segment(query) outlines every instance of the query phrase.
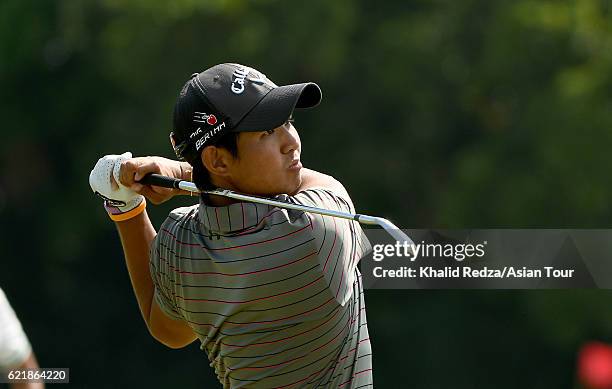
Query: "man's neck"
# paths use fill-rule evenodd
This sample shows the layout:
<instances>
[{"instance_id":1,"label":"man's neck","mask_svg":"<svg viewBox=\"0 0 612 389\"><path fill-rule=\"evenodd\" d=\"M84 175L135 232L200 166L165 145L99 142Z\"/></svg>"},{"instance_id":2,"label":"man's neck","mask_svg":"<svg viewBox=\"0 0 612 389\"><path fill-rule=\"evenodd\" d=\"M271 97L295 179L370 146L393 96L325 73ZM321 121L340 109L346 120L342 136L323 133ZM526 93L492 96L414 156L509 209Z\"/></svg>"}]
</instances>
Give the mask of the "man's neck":
<instances>
[{"instance_id":1,"label":"man's neck","mask_svg":"<svg viewBox=\"0 0 612 389\"><path fill-rule=\"evenodd\" d=\"M213 206L227 206L240 201L223 196L209 195L203 194L202 197L206 205ZM226 189L239 192L235 186L233 185L231 181L221 178L214 177L216 178L211 178L211 184L215 187L221 189Z\"/></svg>"},{"instance_id":2,"label":"man's neck","mask_svg":"<svg viewBox=\"0 0 612 389\"><path fill-rule=\"evenodd\" d=\"M233 199L227 197L215 195L202 194L202 197L205 204L209 206L216 206L214 207L227 206L240 201Z\"/></svg>"}]
</instances>

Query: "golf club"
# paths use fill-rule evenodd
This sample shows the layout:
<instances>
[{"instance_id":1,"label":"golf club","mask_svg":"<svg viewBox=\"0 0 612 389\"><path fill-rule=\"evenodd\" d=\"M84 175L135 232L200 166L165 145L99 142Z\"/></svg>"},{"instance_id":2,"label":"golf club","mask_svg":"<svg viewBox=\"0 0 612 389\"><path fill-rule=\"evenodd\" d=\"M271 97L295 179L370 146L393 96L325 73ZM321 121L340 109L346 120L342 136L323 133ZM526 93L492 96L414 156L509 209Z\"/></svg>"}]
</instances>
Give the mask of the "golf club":
<instances>
[{"instance_id":1,"label":"golf club","mask_svg":"<svg viewBox=\"0 0 612 389\"><path fill-rule=\"evenodd\" d=\"M402 245L406 242L409 247L412 247L413 241L395 225L385 218L360 214L356 214L290 203L258 196L242 194L229 190L200 191L193 182L178 179L156 174L148 174L139 181L142 184L162 187L179 189L195 193L205 193L205 194L222 196L238 200L269 205L282 208L303 211L328 216L354 220L363 224L380 226Z\"/></svg>"}]
</instances>

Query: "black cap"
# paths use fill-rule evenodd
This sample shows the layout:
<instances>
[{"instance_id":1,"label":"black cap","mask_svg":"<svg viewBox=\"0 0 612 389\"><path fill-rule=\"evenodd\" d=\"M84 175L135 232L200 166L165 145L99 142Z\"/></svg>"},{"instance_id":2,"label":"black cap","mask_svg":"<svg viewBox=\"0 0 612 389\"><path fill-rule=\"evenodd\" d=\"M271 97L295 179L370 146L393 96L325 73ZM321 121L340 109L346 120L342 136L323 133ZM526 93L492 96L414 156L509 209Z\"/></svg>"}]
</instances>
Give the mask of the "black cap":
<instances>
[{"instance_id":1,"label":"black cap","mask_svg":"<svg viewBox=\"0 0 612 389\"><path fill-rule=\"evenodd\" d=\"M318 105L322 97L321 90L316 83L304 83L281 86L276 85L260 72L252 68L237 64L227 63L214 66L198 74L194 74L181 90L174 109L173 130L170 136L177 157L192 164L198 159L201 151L205 146L212 144L224 134L230 132L265 131L279 127L289 119L295 108L310 108Z\"/></svg>"}]
</instances>

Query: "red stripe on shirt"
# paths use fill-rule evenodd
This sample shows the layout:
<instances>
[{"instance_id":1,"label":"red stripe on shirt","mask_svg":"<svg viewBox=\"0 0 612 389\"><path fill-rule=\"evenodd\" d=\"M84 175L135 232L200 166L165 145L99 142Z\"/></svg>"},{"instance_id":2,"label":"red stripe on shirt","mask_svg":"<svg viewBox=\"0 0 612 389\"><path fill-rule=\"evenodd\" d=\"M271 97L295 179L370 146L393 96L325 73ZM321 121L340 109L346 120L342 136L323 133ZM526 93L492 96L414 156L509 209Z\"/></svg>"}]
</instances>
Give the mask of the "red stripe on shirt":
<instances>
[{"instance_id":1,"label":"red stripe on shirt","mask_svg":"<svg viewBox=\"0 0 612 389\"><path fill-rule=\"evenodd\" d=\"M324 277L322 275L317 278L304 286L277 294L259 298L249 300L241 301L229 301L223 300L205 299L201 299L185 298L179 295L175 295L175 299L176 298L186 301L209 302L223 303L236 304L241 304L268 299L275 297L277 297L295 292L301 290L310 286Z\"/></svg>"},{"instance_id":2,"label":"red stripe on shirt","mask_svg":"<svg viewBox=\"0 0 612 389\"><path fill-rule=\"evenodd\" d=\"M282 389L290 387L306 380L307 380L312 377L327 369L326 367L322 369L313 373L312 373L306 377L298 381L296 381L290 384L278 387L274 387L273 389Z\"/></svg>"},{"instance_id":3,"label":"red stripe on shirt","mask_svg":"<svg viewBox=\"0 0 612 389\"><path fill-rule=\"evenodd\" d=\"M264 324L277 322L289 319L306 314L313 312L323 307L329 303L329 302L334 301L334 298L331 298L325 302L317 307L297 314L286 317L281 318L272 320L237 323L229 321L224 321L223 324L225 326L240 327L255 324ZM221 328L213 324L196 322L185 319L187 321L192 324L199 326L207 326L217 328Z\"/></svg>"},{"instance_id":4,"label":"red stripe on shirt","mask_svg":"<svg viewBox=\"0 0 612 389\"><path fill-rule=\"evenodd\" d=\"M331 368L327 367L324 367L324 368L317 371L300 380L294 382L287 385L276 387L272 388L275 389L281 389L290 387L306 380L320 373L325 370L329 370Z\"/></svg>"},{"instance_id":5,"label":"red stripe on shirt","mask_svg":"<svg viewBox=\"0 0 612 389\"><path fill-rule=\"evenodd\" d=\"M309 351L309 353L292 359L287 360L277 364L263 366L259 366L240 368L235 370L229 369L233 371L242 370L254 370L263 369L281 366L290 363L308 356L312 353L326 346L339 337L346 329L350 325L350 320L347 320L347 322L343 328L332 338L325 343L312 350Z\"/></svg>"},{"instance_id":6,"label":"red stripe on shirt","mask_svg":"<svg viewBox=\"0 0 612 389\"><path fill-rule=\"evenodd\" d=\"M333 318L342 310L336 309L335 313L326 320L317 326L303 332L284 338L278 339L273 341L254 343L243 345L238 345L221 342L222 345L227 346L239 348L245 348L253 346L260 345L271 344L284 341L303 335L316 329L320 327L328 322Z\"/></svg>"},{"instance_id":7,"label":"red stripe on shirt","mask_svg":"<svg viewBox=\"0 0 612 389\"><path fill-rule=\"evenodd\" d=\"M344 386L353 380L353 378L359 374L365 373L369 371L372 371L372 368L369 368L355 373L352 378L347 381L343 383L338 386L339 388Z\"/></svg>"},{"instance_id":8,"label":"red stripe on shirt","mask_svg":"<svg viewBox=\"0 0 612 389\"><path fill-rule=\"evenodd\" d=\"M285 320L290 319L309 313L313 312L325 306L330 302L336 300L333 298L331 298L325 302L317 307L303 312L286 317L272 320L258 321L249 322L243 323L236 323L228 321L225 321L225 324L227 324L240 327L240 326L254 324L263 324L272 323Z\"/></svg>"},{"instance_id":9,"label":"red stripe on shirt","mask_svg":"<svg viewBox=\"0 0 612 389\"><path fill-rule=\"evenodd\" d=\"M177 239L177 237L170 231L164 228L162 228L159 230L169 235L178 243L182 245L191 246L200 246L200 244L198 243L193 243L183 242Z\"/></svg>"},{"instance_id":10,"label":"red stripe on shirt","mask_svg":"<svg viewBox=\"0 0 612 389\"><path fill-rule=\"evenodd\" d=\"M256 224L235 235L235 236L239 236L249 234L252 230L256 228L260 225L262 221L276 213L282 211L281 209L276 209L264 216L264 218ZM244 228L244 219L243 221L243 230Z\"/></svg>"},{"instance_id":11,"label":"red stripe on shirt","mask_svg":"<svg viewBox=\"0 0 612 389\"><path fill-rule=\"evenodd\" d=\"M338 362L339 362L345 359L349 356L349 354L355 351L358 347L357 345L357 347L350 349L345 356L338 360ZM363 343L361 342L369 341L369 338L365 338L365 339L359 341L358 344ZM353 322L354 324L354 321Z\"/></svg>"},{"instance_id":12,"label":"red stripe on shirt","mask_svg":"<svg viewBox=\"0 0 612 389\"><path fill-rule=\"evenodd\" d=\"M341 265L342 271L341 279L340 280L335 297L337 298L339 293L340 288L343 283L345 276L345 265L344 261Z\"/></svg>"},{"instance_id":13,"label":"red stripe on shirt","mask_svg":"<svg viewBox=\"0 0 612 389\"><path fill-rule=\"evenodd\" d=\"M217 251L234 249L268 242L284 238L294 234L303 230L309 226L306 226L298 230L282 236L270 239L243 245L229 247L217 248L205 248L212 251ZM181 245L192 246L202 246L198 243L191 243L185 242L178 240L177 236L170 231L165 228L161 228L160 230L173 238L177 243ZM244 231L237 235L242 235L246 234L250 230L255 228L259 225L257 224L250 227L245 231ZM279 209L275 209L263 218L265 219L270 216L276 212L283 211ZM215 213L217 217L217 225L220 230L217 212L217 208L215 208ZM309 217L309 225L312 230L312 221ZM244 219L243 224L244 226Z\"/></svg>"},{"instance_id":14,"label":"red stripe on shirt","mask_svg":"<svg viewBox=\"0 0 612 389\"><path fill-rule=\"evenodd\" d=\"M310 226L305 226L300 229L284 235L266 240L251 243L237 246L226 247L216 248L208 248L209 250L214 251L218 251L231 250L239 248L244 247L261 244L280 239L283 239L287 237L297 233L309 227Z\"/></svg>"},{"instance_id":15,"label":"red stripe on shirt","mask_svg":"<svg viewBox=\"0 0 612 389\"><path fill-rule=\"evenodd\" d=\"M305 256L291 262L286 263L270 268L264 269L243 273L237 273L233 274L229 273L213 272L191 272L178 270L178 268L170 264L169 260L164 257L160 254L159 257L162 260L175 272L180 274L203 275L212 275L235 276L241 276L274 270L280 268L294 264L317 253L311 252Z\"/></svg>"}]
</instances>

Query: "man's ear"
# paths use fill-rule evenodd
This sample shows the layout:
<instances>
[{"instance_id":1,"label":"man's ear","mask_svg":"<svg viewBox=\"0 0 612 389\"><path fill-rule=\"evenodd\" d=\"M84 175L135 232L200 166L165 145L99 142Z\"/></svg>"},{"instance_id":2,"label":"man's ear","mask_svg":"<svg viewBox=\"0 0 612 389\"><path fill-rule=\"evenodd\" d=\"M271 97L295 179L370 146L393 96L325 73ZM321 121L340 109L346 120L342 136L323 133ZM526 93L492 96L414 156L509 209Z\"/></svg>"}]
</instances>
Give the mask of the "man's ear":
<instances>
[{"instance_id":1,"label":"man's ear","mask_svg":"<svg viewBox=\"0 0 612 389\"><path fill-rule=\"evenodd\" d=\"M208 171L212 174L220 176L227 176L229 173L229 167L231 163L232 156L228 151L223 148L219 148L211 145L204 148L201 154L201 159L203 164Z\"/></svg>"}]
</instances>

